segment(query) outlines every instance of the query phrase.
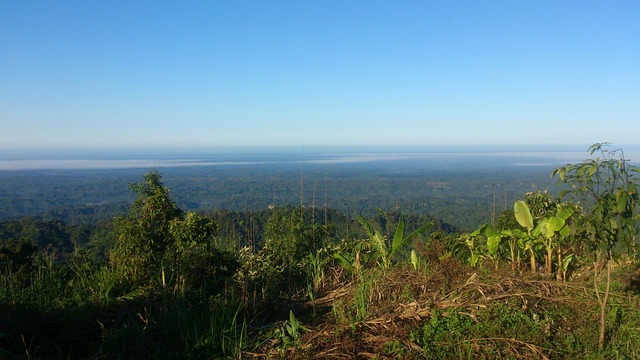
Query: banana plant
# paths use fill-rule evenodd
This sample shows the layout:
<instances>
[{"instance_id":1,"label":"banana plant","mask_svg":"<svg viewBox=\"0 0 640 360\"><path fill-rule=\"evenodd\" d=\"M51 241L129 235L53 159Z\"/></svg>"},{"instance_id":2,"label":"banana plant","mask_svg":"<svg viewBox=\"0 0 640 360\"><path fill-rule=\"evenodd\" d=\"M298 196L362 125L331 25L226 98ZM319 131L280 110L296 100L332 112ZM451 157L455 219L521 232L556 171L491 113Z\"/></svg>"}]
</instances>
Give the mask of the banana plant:
<instances>
[{"instance_id":1,"label":"banana plant","mask_svg":"<svg viewBox=\"0 0 640 360\"><path fill-rule=\"evenodd\" d=\"M560 281L566 281L567 274L569 270L570 265L576 254L572 253L563 258L559 257L559 267L562 271L561 278L557 279ZM560 257L560 252L559 255Z\"/></svg>"},{"instance_id":2,"label":"banana plant","mask_svg":"<svg viewBox=\"0 0 640 360\"><path fill-rule=\"evenodd\" d=\"M538 237L533 235L534 223L533 218L527 205L523 200L517 200L514 205L514 211L516 219L520 226L524 227L527 231L527 233L516 233L520 236L524 246L524 250L529 251L531 272L536 273L536 265L535 252L539 244Z\"/></svg>"},{"instance_id":3,"label":"banana plant","mask_svg":"<svg viewBox=\"0 0 640 360\"><path fill-rule=\"evenodd\" d=\"M412 264L414 268L414 270L419 271L421 268L421 260L414 249L412 249L410 259Z\"/></svg>"},{"instance_id":4,"label":"banana plant","mask_svg":"<svg viewBox=\"0 0 640 360\"><path fill-rule=\"evenodd\" d=\"M358 215L358 220L369 237L369 242L380 260L381 267L385 270L390 268L392 258L402 250L408 246L413 238L430 230L434 226L430 223L426 224L415 230L405 237L404 232L404 221L402 216L400 216L391 246L390 250L387 248L385 236L380 234L380 232L372 227L365 219Z\"/></svg>"},{"instance_id":5,"label":"banana plant","mask_svg":"<svg viewBox=\"0 0 640 360\"><path fill-rule=\"evenodd\" d=\"M475 267L480 259L480 255L476 248L475 243L475 238L479 235L481 230L477 228L477 230L470 234L463 237L465 243L469 249L470 253L469 260L469 266Z\"/></svg>"},{"instance_id":6,"label":"banana plant","mask_svg":"<svg viewBox=\"0 0 640 360\"><path fill-rule=\"evenodd\" d=\"M563 237L569 233L569 229L565 222L573 213L573 208L566 206L559 206L556 215L542 219L533 231L533 235L537 237L542 235L544 239L544 245L546 250L545 261L545 273L550 276L552 272L553 251L557 248L560 253L559 245L560 243L556 236ZM562 267L561 258L560 255L558 265L558 273Z\"/></svg>"},{"instance_id":7,"label":"banana plant","mask_svg":"<svg viewBox=\"0 0 640 360\"><path fill-rule=\"evenodd\" d=\"M499 246L503 239L502 235L504 234L498 232L491 227L487 227L487 251L489 255L494 261L497 268L499 260Z\"/></svg>"},{"instance_id":8,"label":"banana plant","mask_svg":"<svg viewBox=\"0 0 640 360\"><path fill-rule=\"evenodd\" d=\"M520 261L521 255L520 251L519 240L523 238L524 233L518 229L514 229L512 230L502 230L501 233L504 238L506 238L509 249L510 254L511 266L512 271L515 272Z\"/></svg>"},{"instance_id":9,"label":"banana plant","mask_svg":"<svg viewBox=\"0 0 640 360\"><path fill-rule=\"evenodd\" d=\"M349 274L354 278L358 278L360 273L361 265L361 260L360 260L362 247L357 245L352 256L350 252L334 252L333 257L345 271Z\"/></svg>"},{"instance_id":10,"label":"banana plant","mask_svg":"<svg viewBox=\"0 0 640 360\"><path fill-rule=\"evenodd\" d=\"M487 240L486 245L486 253L483 257L493 260L496 269L499 265L500 257L500 245L502 241L508 234L503 231L499 232L493 229L490 225L485 224L480 227L470 234L470 236L473 246L473 239L479 235L485 235ZM478 259L481 255L478 252L474 253L474 252L471 246L470 248L472 255L470 261L475 265Z\"/></svg>"},{"instance_id":11,"label":"banana plant","mask_svg":"<svg viewBox=\"0 0 640 360\"><path fill-rule=\"evenodd\" d=\"M509 233L508 241L510 252L511 257L512 271L515 272L521 262L521 258L522 252L528 250L524 243L528 241L528 234L520 229L505 230Z\"/></svg>"}]
</instances>

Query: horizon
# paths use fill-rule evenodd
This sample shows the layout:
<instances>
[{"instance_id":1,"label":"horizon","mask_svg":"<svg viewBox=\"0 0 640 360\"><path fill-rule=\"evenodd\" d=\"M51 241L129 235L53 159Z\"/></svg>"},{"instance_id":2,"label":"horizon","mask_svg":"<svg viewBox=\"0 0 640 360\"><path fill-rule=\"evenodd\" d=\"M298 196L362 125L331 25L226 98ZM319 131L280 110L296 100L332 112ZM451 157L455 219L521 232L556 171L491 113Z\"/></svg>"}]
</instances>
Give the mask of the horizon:
<instances>
[{"instance_id":1,"label":"horizon","mask_svg":"<svg viewBox=\"0 0 640 360\"><path fill-rule=\"evenodd\" d=\"M15 159L43 159L52 158L71 159L73 155L79 159L89 159L94 157L115 156L129 156L134 155L143 157L174 156L182 154L191 156L198 155L248 155L283 154L303 154L335 153L339 154L352 153L391 153L395 152L406 153L417 152L421 153L430 152L460 153L517 152L579 152L583 150L587 153L588 146L569 144L555 144L551 145L539 144L463 144L459 145L354 145L286 146L223 146L195 147L191 146L157 147L69 147L47 148L36 147L28 148L0 148L0 159L8 160ZM612 143L612 149L627 148L632 150L636 149L640 150L640 145L626 145L618 146Z\"/></svg>"},{"instance_id":2,"label":"horizon","mask_svg":"<svg viewBox=\"0 0 640 360\"><path fill-rule=\"evenodd\" d=\"M153 4L121 2L110 3L72 2L35 3L26 1L0 3L0 44L5 54L0 59L0 149L158 148L368 146L434 145L447 146L589 144L605 141L621 144L638 144L640 104L640 43L639 2L622 3L533 1L480 3L469 1L434 3L411 1L388 3L211 2L186 4L169 0Z\"/></svg>"},{"instance_id":3,"label":"horizon","mask_svg":"<svg viewBox=\"0 0 640 360\"><path fill-rule=\"evenodd\" d=\"M255 147L233 148L206 148L84 149L30 150L0 151L0 171L41 170L79 170L165 168L227 166L280 166L289 164L333 166L343 164L353 164L420 161L428 165L446 158L453 165L467 163L472 159L491 159L512 166L547 166L578 162L593 157L579 147L567 145L558 146L504 145L467 146L391 146L307 147ZM625 157L636 164L640 158L640 146L624 149ZM611 151L619 148L612 146Z\"/></svg>"}]
</instances>

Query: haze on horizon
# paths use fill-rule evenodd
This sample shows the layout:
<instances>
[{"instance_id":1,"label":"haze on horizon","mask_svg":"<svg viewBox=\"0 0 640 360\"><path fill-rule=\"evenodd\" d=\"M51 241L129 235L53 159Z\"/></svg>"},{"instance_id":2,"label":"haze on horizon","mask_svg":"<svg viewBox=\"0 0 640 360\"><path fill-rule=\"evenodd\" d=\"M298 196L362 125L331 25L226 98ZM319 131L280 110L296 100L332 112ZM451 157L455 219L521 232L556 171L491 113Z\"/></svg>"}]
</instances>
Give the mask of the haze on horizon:
<instances>
[{"instance_id":1,"label":"haze on horizon","mask_svg":"<svg viewBox=\"0 0 640 360\"><path fill-rule=\"evenodd\" d=\"M292 1L174 2L63 2L5 1L0 4L0 149L291 146L546 144L579 144L582 148L599 141L637 145L640 123L640 2L556 1L504 1L296 2Z\"/></svg>"}]
</instances>

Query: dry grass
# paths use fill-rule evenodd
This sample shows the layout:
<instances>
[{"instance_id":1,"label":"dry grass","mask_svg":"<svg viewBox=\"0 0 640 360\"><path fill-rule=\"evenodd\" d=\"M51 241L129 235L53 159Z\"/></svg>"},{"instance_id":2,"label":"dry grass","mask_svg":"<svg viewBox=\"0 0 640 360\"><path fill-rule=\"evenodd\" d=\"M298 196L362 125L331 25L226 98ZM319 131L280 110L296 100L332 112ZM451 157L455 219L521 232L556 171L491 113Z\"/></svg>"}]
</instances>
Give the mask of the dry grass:
<instances>
[{"instance_id":1,"label":"dry grass","mask_svg":"<svg viewBox=\"0 0 640 360\"><path fill-rule=\"evenodd\" d=\"M505 303L514 299L518 301L523 311L542 302L557 302L577 309L585 306L585 295L589 292L583 286L571 283L564 283L533 276L514 275L507 271L490 274L480 274L472 269L452 261L440 266L445 267L431 273L417 272L412 269L395 269L372 280L367 294L368 308L364 321L339 322L329 310L310 326L312 331L304 334L299 347L282 353L269 352L271 358L286 354L286 358L345 359L384 359L385 346L392 343L400 344L405 350L401 358L424 358L422 347L410 341L409 333L425 320L429 319L434 311L467 316L477 322L477 312L498 303ZM500 347L513 358L547 358L553 351L526 341L496 336L465 340L464 346L475 354L482 354L482 348ZM331 309L332 305L352 303L357 290L357 281L346 281L328 290L316 300L316 306Z\"/></svg>"}]
</instances>

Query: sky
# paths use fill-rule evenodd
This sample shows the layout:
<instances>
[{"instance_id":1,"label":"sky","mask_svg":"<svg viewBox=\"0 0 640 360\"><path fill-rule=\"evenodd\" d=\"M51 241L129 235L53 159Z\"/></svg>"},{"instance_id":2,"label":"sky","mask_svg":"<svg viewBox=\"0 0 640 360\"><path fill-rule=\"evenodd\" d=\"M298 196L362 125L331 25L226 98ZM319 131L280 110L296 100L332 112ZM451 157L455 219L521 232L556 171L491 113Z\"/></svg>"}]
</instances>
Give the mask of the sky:
<instances>
[{"instance_id":1,"label":"sky","mask_svg":"<svg viewBox=\"0 0 640 360\"><path fill-rule=\"evenodd\" d=\"M606 141L618 144L640 144L640 1L343 1L0 1L0 149L291 146L394 145L573 144L585 145Z\"/></svg>"}]
</instances>

